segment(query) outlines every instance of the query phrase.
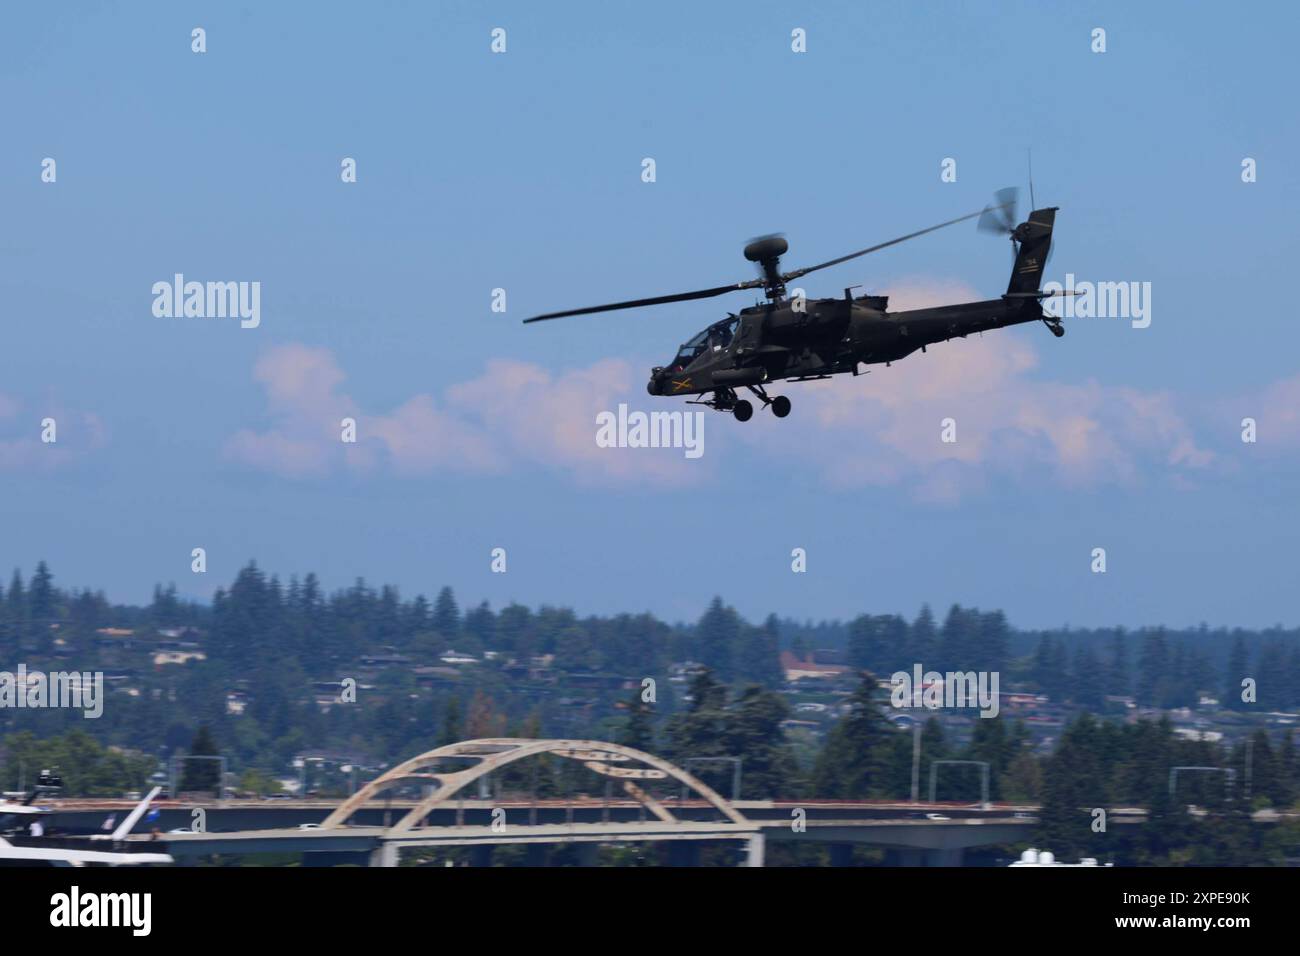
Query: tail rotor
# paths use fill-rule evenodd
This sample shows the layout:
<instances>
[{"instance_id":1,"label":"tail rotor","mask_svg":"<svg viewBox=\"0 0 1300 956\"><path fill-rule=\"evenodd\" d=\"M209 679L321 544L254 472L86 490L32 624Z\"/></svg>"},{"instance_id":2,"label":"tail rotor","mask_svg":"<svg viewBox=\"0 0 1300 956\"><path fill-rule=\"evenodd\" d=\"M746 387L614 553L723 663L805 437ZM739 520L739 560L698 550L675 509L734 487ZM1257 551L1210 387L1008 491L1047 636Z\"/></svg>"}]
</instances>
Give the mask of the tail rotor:
<instances>
[{"instance_id":1,"label":"tail rotor","mask_svg":"<svg viewBox=\"0 0 1300 956\"><path fill-rule=\"evenodd\" d=\"M976 225L980 231L998 234L1012 235L1016 228L1018 217L1017 211L1019 190L1015 186L999 190L995 195L995 202L984 209Z\"/></svg>"},{"instance_id":2,"label":"tail rotor","mask_svg":"<svg viewBox=\"0 0 1300 956\"><path fill-rule=\"evenodd\" d=\"M977 223L977 230L987 233L1005 235L1011 239L1013 263L1018 250L1015 234L1018 221L1018 187L1007 187L996 192L994 205L986 206Z\"/></svg>"}]
</instances>

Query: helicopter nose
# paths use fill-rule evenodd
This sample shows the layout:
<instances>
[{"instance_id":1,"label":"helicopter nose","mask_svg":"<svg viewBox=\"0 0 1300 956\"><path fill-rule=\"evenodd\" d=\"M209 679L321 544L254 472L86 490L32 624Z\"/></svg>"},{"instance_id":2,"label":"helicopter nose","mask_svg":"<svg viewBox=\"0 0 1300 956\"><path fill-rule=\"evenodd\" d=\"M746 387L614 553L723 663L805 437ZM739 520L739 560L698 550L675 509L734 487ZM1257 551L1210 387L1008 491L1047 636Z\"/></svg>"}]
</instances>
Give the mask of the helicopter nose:
<instances>
[{"instance_id":1,"label":"helicopter nose","mask_svg":"<svg viewBox=\"0 0 1300 956\"><path fill-rule=\"evenodd\" d=\"M662 394L661 390L663 377L663 370L659 367L652 369L651 376L647 385L647 390L649 394L653 396Z\"/></svg>"}]
</instances>

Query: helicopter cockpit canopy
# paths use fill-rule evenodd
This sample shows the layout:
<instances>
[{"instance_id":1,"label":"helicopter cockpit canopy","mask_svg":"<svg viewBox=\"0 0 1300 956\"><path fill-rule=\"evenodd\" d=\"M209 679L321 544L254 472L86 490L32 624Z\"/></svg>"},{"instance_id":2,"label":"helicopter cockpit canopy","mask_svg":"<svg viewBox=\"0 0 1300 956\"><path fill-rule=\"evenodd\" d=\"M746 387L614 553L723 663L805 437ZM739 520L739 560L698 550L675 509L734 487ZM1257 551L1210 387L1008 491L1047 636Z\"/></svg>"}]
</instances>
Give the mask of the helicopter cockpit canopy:
<instances>
[{"instance_id":1,"label":"helicopter cockpit canopy","mask_svg":"<svg viewBox=\"0 0 1300 956\"><path fill-rule=\"evenodd\" d=\"M670 367L681 369L689 365L704 352L725 349L731 342L740 319L736 316L731 316L712 325L702 331L682 345Z\"/></svg>"}]
</instances>

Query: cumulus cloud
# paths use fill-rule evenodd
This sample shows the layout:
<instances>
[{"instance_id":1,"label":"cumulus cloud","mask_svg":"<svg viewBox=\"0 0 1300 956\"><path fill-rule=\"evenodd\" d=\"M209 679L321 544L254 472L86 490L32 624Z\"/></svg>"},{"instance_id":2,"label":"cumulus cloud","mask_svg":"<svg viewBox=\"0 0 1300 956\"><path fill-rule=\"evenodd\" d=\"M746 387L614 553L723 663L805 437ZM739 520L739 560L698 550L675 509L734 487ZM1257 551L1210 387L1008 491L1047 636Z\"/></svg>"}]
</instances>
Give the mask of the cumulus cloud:
<instances>
[{"instance_id":1,"label":"cumulus cloud","mask_svg":"<svg viewBox=\"0 0 1300 956\"><path fill-rule=\"evenodd\" d=\"M25 408L17 398L0 393L0 471L26 471L47 472L69 465L83 458L90 452L104 446L108 440L107 430L99 416L93 413L71 410L58 405L51 405L39 409ZM42 441L43 419L53 419L56 442Z\"/></svg>"},{"instance_id":2,"label":"cumulus cloud","mask_svg":"<svg viewBox=\"0 0 1300 956\"><path fill-rule=\"evenodd\" d=\"M1067 487L1132 482L1152 466L1184 471L1209 466L1214 456L1200 447L1171 394L1087 382L1066 384L1038 379L1039 353L1027 338L1010 333L994 333L938 344L890 367L874 366L869 376L839 378L808 384L800 394L796 413L809 423L797 440L801 457L817 466L829 482L838 486L908 484L917 497L951 501L985 486L987 482L1050 479ZM913 281L887 289L894 311L983 298L960 284ZM944 420L952 419L956 442L940 441ZM753 431L752 441L765 445L772 436Z\"/></svg>"},{"instance_id":3,"label":"cumulus cloud","mask_svg":"<svg viewBox=\"0 0 1300 956\"><path fill-rule=\"evenodd\" d=\"M1232 420L1226 423L1234 436L1239 435L1240 422L1247 417L1255 418L1257 427L1256 442L1263 453L1291 453L1300 447L1300 374L1276 381L1254 393L1225 404L1226 413Z\"/></svg>"},{"instance_id":4,"label":"cumulus cloud","mask_svg":"<svg viewBox=\"0 0 1300 956\"><path fill-rule=\"evenodd\" d=\"M616 449L596 446L596 414L616 410L619 402L641 407L645 396L641 375L626 361L604 360L585 368L554 374L532 363L492 359L480 377L449 387L442 396L419 393L388 412L369 413L342 389L346 378L329 349L289 344L271 349L258 362L253 375L267 393L270 428L239 431L225 445L230 459L287 477L321 476L341 466L361 473L387 467L397 475L416 476L440 473L498 474L521 462L566 472L583 483L612 479L673 484L688 483L703 474L701 462L685 460L681 449ZM357 422L357 443L341 442L341 420L347 416Z\"/></svg>"},{"instance_id":5,"label":"cumulus cloud","mask_svg":"<svg viewBox=\"0 0 1300 956\"><path fill-rule=\"evenodd\" d=\"M1200 443L1178 398L1170 393L1087 381L1065 383L1044 378L1038 348L1031 336L1010 332L952 340L864 377L843 376L794 388L795 414L781 423L763 415L747 426L707 411L708 451L703 460L686 460L680 449L618 449L597 447L595 415L626 402L632 408L684 407L646 401L643 370L623 360L605 359L586 367L555 372L521 360L490 360L481 375L435 394L418 393L389 411L366 410L346 391L345 375L328 349L300 345L274 347L259 360L253 375L266 391L269 428L237 432L225 446L231 459L289 477L324 475L339 469L416 476L437 473L496 474L531 465L564 473L581 483L681 485L710 478L720 461L751 469L758 457L767 473L814 470L830 487L903 486L909 495L935 501L956 501L991 484L1051 481L1066 488L1134 483L1166 475L1179 484L1215 465L1217 456ZM963 285L917 280L888 288L892 309L903 310L982 298ZM1276 385L1267 400L1272 407L1297 408L1299 378ZM340 442L340 421L347 416L357 420L358 443ZM1300 441L1300 422L1293 413L1275 426ZM955 422L956 442L940 441L945 419Z\"/></svg>"}]
</instances>

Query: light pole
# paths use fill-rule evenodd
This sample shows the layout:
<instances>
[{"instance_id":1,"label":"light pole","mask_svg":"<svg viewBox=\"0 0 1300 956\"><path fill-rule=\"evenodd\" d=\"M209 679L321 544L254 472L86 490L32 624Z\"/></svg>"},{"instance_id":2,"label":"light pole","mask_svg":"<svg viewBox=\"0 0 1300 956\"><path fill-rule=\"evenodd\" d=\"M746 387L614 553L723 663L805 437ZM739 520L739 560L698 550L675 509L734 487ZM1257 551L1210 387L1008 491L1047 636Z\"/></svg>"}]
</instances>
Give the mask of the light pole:
<instances>
[{"instance_id":1,"label":"light pole","mask_svg":"<svg viewBox=\"0 0 1300 956\"><path fill-rule=\"evenodd\" d=\"M911 789L911 802L914 804L919 802L919 778L922 741L922 721L913 715L913 755ZM913 694L912 709L914 713L922 706L922 692L920 688L913 688Z\"/></svg>"}]
</instances>

